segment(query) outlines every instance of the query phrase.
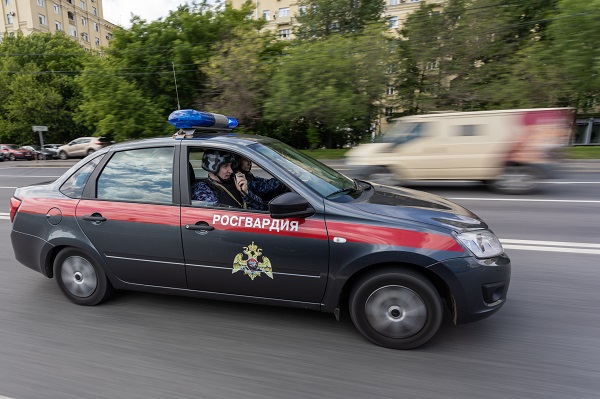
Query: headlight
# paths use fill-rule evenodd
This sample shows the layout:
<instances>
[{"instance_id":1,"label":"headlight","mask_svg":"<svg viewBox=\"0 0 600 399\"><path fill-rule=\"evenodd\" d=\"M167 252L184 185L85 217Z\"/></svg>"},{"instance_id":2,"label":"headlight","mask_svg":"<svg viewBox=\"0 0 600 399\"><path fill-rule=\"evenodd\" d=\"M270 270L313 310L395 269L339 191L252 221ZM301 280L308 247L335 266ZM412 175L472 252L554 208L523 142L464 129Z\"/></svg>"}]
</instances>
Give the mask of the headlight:
<instances>
[{"instance_id":1,"label":"headlight","mask_svg":"<svg viewBox=\"0 0 600 399\"><path fill-rule=\"evenodd\" d=\"M470 231L459 234L455 237L478 258L489 258L501 255L504 251L499 239L495 235L495 234L488 230L478 230L474 231Z\"/></svg>"}]
</instances>

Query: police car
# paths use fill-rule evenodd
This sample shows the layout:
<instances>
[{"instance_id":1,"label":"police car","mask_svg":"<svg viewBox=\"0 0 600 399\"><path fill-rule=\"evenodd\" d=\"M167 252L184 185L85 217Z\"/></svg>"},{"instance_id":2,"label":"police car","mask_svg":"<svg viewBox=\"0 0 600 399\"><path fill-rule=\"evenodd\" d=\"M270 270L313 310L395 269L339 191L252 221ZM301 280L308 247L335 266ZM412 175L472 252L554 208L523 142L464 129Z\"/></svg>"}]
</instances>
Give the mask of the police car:
<instances>
[{"instance_id":1,"label":"police car","mask_svg":"<svg viewBox=\"0 0 600 399\"><path fill-rule=\"evenodd\" d=\"M272 138L231 133L238 122L232 117L192 110L173 111L169 120L179 130L174 136L115 144L87 156L52 183L18 188L10 200L11 240L17 261L55 281L66 297L78 305L96 305L107 299L115 290L133 290L311 309L340 315L340 309L347 309L357 330L374 343L388 348L409 349L422 345L436 334L447 311L455 323L465 323L492 315L505 303L512 265L496 236L481 219L466 209L443 198L418 191L354 180ZM253 209L195 200L193 189L209 177L202 154L216 151L251 160L254 174L280 182L283 190L273 198L264 200L264 209Z\"/></svg>"}]
</instances>

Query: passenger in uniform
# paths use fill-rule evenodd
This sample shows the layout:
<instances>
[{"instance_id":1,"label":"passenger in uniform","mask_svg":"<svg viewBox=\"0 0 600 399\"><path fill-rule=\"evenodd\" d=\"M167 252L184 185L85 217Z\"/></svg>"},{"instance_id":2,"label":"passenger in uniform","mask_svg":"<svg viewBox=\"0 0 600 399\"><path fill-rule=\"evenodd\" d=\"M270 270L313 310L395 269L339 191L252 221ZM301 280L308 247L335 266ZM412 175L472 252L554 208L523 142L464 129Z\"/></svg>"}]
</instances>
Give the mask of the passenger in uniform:
<instances>
[{"instance_id":1,"label":"passenger in uniform","mask_svg":"<svg viewBox=\"0 0 600 399\"><path fill-rule=\"evenodd\" d=\"M269 179L255 176L251 171L252 165L252 161L239 155L236 160L237 160L236 170L244 175L247 181L250 191L257 195L265 202L266 202L289 190L282 182L276 178L271 178Z\"/></svg>"},{"instance_id":2,"label":"passenger in uniform","mask_svg":"<svg viewBox=\"0 0 600 399\"><path fill-rule=\"evenodd\" d=\"M238 208L260 210L266 210L267 207L260 197L253 193L243 173L239 172L234 175L233 169L235 166L236 160L234 155L228 152L213 150L206 150L203 155L202 162L202 168L208 172L208 178L198 182L192 186L192 200L202 201L211 206L226 206Z\"/></svg>"}]
</instances>

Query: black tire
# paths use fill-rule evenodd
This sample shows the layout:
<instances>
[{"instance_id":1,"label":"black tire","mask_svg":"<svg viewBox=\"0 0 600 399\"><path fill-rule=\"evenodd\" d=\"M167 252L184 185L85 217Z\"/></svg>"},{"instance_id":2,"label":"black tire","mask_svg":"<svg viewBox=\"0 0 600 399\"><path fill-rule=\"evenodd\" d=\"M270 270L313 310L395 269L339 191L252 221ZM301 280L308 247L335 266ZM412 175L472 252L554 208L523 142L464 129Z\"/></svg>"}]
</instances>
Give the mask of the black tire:
<instances>
[{"instance_id":1,"label":"black tire","mask_svg":"<svg viewBox=\"0 0 600 399\"><path fill-rule=\"evenodd\" d=\"M375 344L392 349L411 349L422 345L431 339L437 332L443 319L443 308L442 301L435 287L424 277L410 270L404 269L382 271L368 276L357 283L351 291L349 303L350 314L353 322L358 331Z\"/></svg>"},{"instance_id":2,"label":"black tire","mask_svg":"<svg viewBox=\"0 0 600 399\"><path fill-rule=\"evenodd\" d=\"M15 155L11 153L8 158L10 159L8 160L15 161L16 159Z\"/></svg>"},{"instance_id":3,"label":"black tire","mask_svg":"<svg viewBox=\"0 0 600 399\"><path fill-rule=\"evenodd\" d=\"M59 159L63 160L67 160L68 158L68 156L66 152L65 151L61 151L58 155Z\"/></svg>"},{"instance_id":4,"label":"black tire","mask_svg":"<svg viewBox=\"0 0 600 399\"><path fill-rule=\"evenodd\" d=\"M392 186L398 186L402 184L400 177L386 167L384 166L376 166L368 168L365 174L365 180L375 184L387 185Z\"/></svg>"},{"instance_id":5,"label":"black tire","mask_svg":"<svg viewBox=\"0 0 600 399\"><path fill-rule=\"evenodd\" d=\"M79 305L91 306L99 304L109 298L112 293L113 289L104 272L100 266L83 252L74 248L68 248L61 251L55 259L54 264L54 276L60 289L67 298L73 302Z\"/></svg>"},{"instance_id":6,"label":"black tire","mask_svg":"<svg viewBox=\"0 0 600 399\"><path fill-rule=\"evenodd\" d=\"M94 153L96 151L93 149L89 149L87 152L88 157L89 155Z\"/></svg>"},{"instance_id":7,"label":"black tire","mask_svg":"<svg viewBox=\"0 0 600 399\"><path fill-rule=\"evenodd\" d=\"M503 173L494 180L488 182L489 188L493 191L503 194L522 195L536 192L539 188L539 175L535 169L536 168L525 166L507 166Z\"/></svg>"}]
</instances>

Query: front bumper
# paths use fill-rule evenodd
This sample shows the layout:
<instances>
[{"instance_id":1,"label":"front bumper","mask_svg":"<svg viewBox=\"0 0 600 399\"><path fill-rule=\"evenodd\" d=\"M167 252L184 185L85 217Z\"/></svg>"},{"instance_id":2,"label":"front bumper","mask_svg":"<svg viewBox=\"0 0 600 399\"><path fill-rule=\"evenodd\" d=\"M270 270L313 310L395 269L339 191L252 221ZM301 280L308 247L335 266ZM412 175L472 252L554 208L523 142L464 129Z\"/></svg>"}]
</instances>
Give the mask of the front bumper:
<instances>
[{"instance_id":1,"label":"front bumper","mask_svg":"<svg viewBox=\"0 0 600 399\"><path fill-rule=\"evenodd\" d=\"M427 268L442 278L448 285L455 313L455 323L460 324L475 321L490 316L500 309L506 301L511 273L511 264L509 258L504 254L498 257L487 259L478 259L474 257L457 258L437 263Z\"/></svg>"}]
</instances>

